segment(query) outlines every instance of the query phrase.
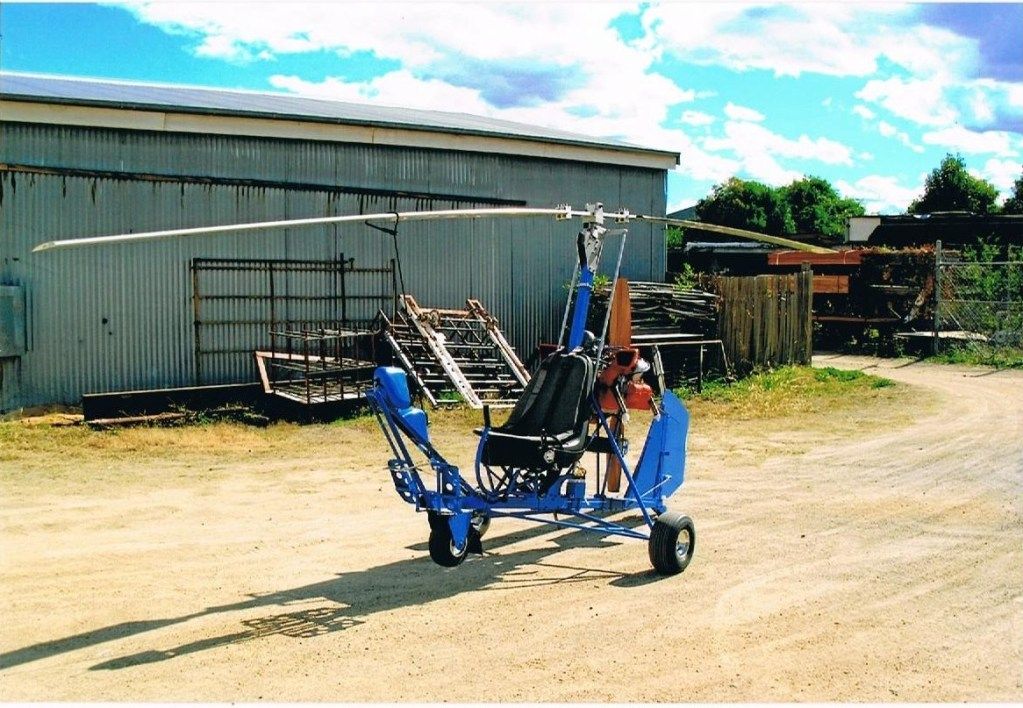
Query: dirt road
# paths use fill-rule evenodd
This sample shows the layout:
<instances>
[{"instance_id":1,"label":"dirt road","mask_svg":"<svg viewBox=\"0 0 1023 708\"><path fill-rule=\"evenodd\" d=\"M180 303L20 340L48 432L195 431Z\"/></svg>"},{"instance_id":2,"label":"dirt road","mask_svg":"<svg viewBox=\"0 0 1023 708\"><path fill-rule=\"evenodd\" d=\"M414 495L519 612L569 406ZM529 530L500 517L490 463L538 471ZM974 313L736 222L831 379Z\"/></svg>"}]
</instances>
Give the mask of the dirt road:
<instances>
[{"instance_id":1,"label":"dirt road","mask_svg":"<svg viewBox=\"0 0 1023 708\"><path fill-rule=\"evenodd\" d=\"M487 554L448 571L431 564L425 551L426 521L398 500L383 469L384 449L349 450L341 437L311 440L290 459L266 460L251 452L197 469L173 456L138 472L148 483L47 487L10 484L0 514L0 577L4 614L0 635L0 700L211 701L1023 701L1023 374L821 355L814 364L869 370L909 385L898 409L823 417L814 430L736 425L715 430L695 419L687 481L672 505L694 517L699 537L694 561L683 575L663 580L651 574L644 543L545 530L516 522L495 522L486 540ZM100 466L83 472L102 479L112 471Z\"/></svg>"}]
</instances>

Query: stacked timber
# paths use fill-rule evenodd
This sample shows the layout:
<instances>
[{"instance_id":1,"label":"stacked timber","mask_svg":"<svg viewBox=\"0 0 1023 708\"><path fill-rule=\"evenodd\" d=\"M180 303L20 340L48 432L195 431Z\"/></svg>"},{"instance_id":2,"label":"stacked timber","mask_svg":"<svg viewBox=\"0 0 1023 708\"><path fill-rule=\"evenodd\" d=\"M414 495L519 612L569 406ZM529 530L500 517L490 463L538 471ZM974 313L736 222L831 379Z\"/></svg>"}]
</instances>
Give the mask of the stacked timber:
<instances>
[{"instance_id":1,"label":"stacked timber","mask_svg":"<svg viewBox=\"0 0 1023 708\"><path fill-rule=\"evenodd\" d=\"M687 333L710 337L715 335L718 313L718 295L696 288L683 289L669 283L638 281L629 281L629 293L633 336L668 333ZM602 322L610 288L605 287L594 290L594 313ZM600 332L600 326L595 331Z\"/></svg>"}]
</instances>

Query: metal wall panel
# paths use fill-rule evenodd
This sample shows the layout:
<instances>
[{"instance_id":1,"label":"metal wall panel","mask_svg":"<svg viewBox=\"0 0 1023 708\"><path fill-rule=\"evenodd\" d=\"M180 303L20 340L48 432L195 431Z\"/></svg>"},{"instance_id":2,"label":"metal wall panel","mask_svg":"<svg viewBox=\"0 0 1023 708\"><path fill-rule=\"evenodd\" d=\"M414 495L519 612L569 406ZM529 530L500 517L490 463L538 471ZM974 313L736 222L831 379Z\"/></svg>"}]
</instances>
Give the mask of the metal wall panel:
<instances>
[{"instance_id":1,"label":"metal wall panel","mask_svg":"<svg viewBox=\"0 0 1023 708\"><path fill-rule=\"evenodd\" d=\"M21 359L1 361L0 410L52 402L77 403L83 393L192 384L194 371L194 334L189 263L193 257L331 259L344 255L364 267L383 265L395 256L393 238L365 225L349 224L31 254L32 246L48 240L131 231L312 216L477 206L511 200L536 206L603 200L607 209L625 206L636 212L664 214L664 175L661 171L500 156L298 142L0 124L0 163L54 171L0 169L0 284L25 287L27 350ZM556 338L572 273L577 223L534 218L401 224L397 241L405 287L424 306L462 307L467 297L479 298L499 320L524 360L539 342ZM662 230L633 223L623 273L634 279L659 279L665 270ZM221 381L253 380L255 371L227 357L216 373ZM374 190L465 196L463 200L347 192L333 188L339 184ZM252 332L239 332L238 343L251 341ZM617 251L609 242L605 259Z\"/></svg>"}]
</instances>

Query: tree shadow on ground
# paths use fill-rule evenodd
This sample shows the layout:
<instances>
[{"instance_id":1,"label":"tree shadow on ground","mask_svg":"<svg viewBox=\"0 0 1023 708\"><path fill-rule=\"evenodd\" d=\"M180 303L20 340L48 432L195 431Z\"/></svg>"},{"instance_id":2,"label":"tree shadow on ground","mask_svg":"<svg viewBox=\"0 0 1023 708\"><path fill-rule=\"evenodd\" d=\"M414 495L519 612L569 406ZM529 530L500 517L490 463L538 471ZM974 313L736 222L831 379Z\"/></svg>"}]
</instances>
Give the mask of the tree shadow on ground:
<instances>
[{"instance_id":1,"label":"tree shadow on ground","mask_svg":"<svg viewBox=\"0 0 1023 708\"><path fill-rule=\"evenodd\" d=\"M554 563L543 560L548 556L570 548L609 546L616 541L606 536L584 531L572 531L550 538L555 546L501 553L494 550L558 531L548 526L539 526L487 540L485 556L473 556L456 569L442 570L426 557L404 560L353 573L341 574L324 581L267 594L253 595L234 603L210 607L181 616L125 622L71 636L40 643L0 654L0 670L211 616L266 607L280 608L322 600L332 604L241 621L242 630L189 642L171 648L147 650L95 664L90 670L115 670L170 659L174 657L271 636L310 638L332 633L365 623L371 615L404 607L418 605L472 591L504 591L575 582L589 582L603 578L619 586L635 587L659 578L652 571L630 574ZM542 568L558 570L557 578L540 572Z\"/></svg>"}]
</instances>

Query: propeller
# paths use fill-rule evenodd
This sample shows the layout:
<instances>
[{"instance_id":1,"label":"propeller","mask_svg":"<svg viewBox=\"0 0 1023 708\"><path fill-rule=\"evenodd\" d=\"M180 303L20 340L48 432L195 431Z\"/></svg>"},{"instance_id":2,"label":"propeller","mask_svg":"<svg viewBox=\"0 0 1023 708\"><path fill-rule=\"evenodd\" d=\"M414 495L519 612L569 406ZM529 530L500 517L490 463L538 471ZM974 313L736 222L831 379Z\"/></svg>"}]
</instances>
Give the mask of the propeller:
<instances>
[{"instance_id":1,"label":"propeller","mask_svg":"<svg viewBox=\"0 0 1023 708\"><path fill-rule=\"evenodd\" d=\"M396 224L402 222L487 218L553 216L557 219L599 219L599 210L593 206L581 211L566 205L554 208L507 207L382 213L309 218L185 228L49 241L35 246L33 252L114 244L143 242L167 238L200 236L268 229L290 228L351 222L371 223L375 222ZM772 244L796 250L815 252L833 252L829 249L751 231L693 221L631 214L627 209L615 212L603 212L603 218L625 223L632 220L694 228Z\"/></svg>"}]
</instances>

